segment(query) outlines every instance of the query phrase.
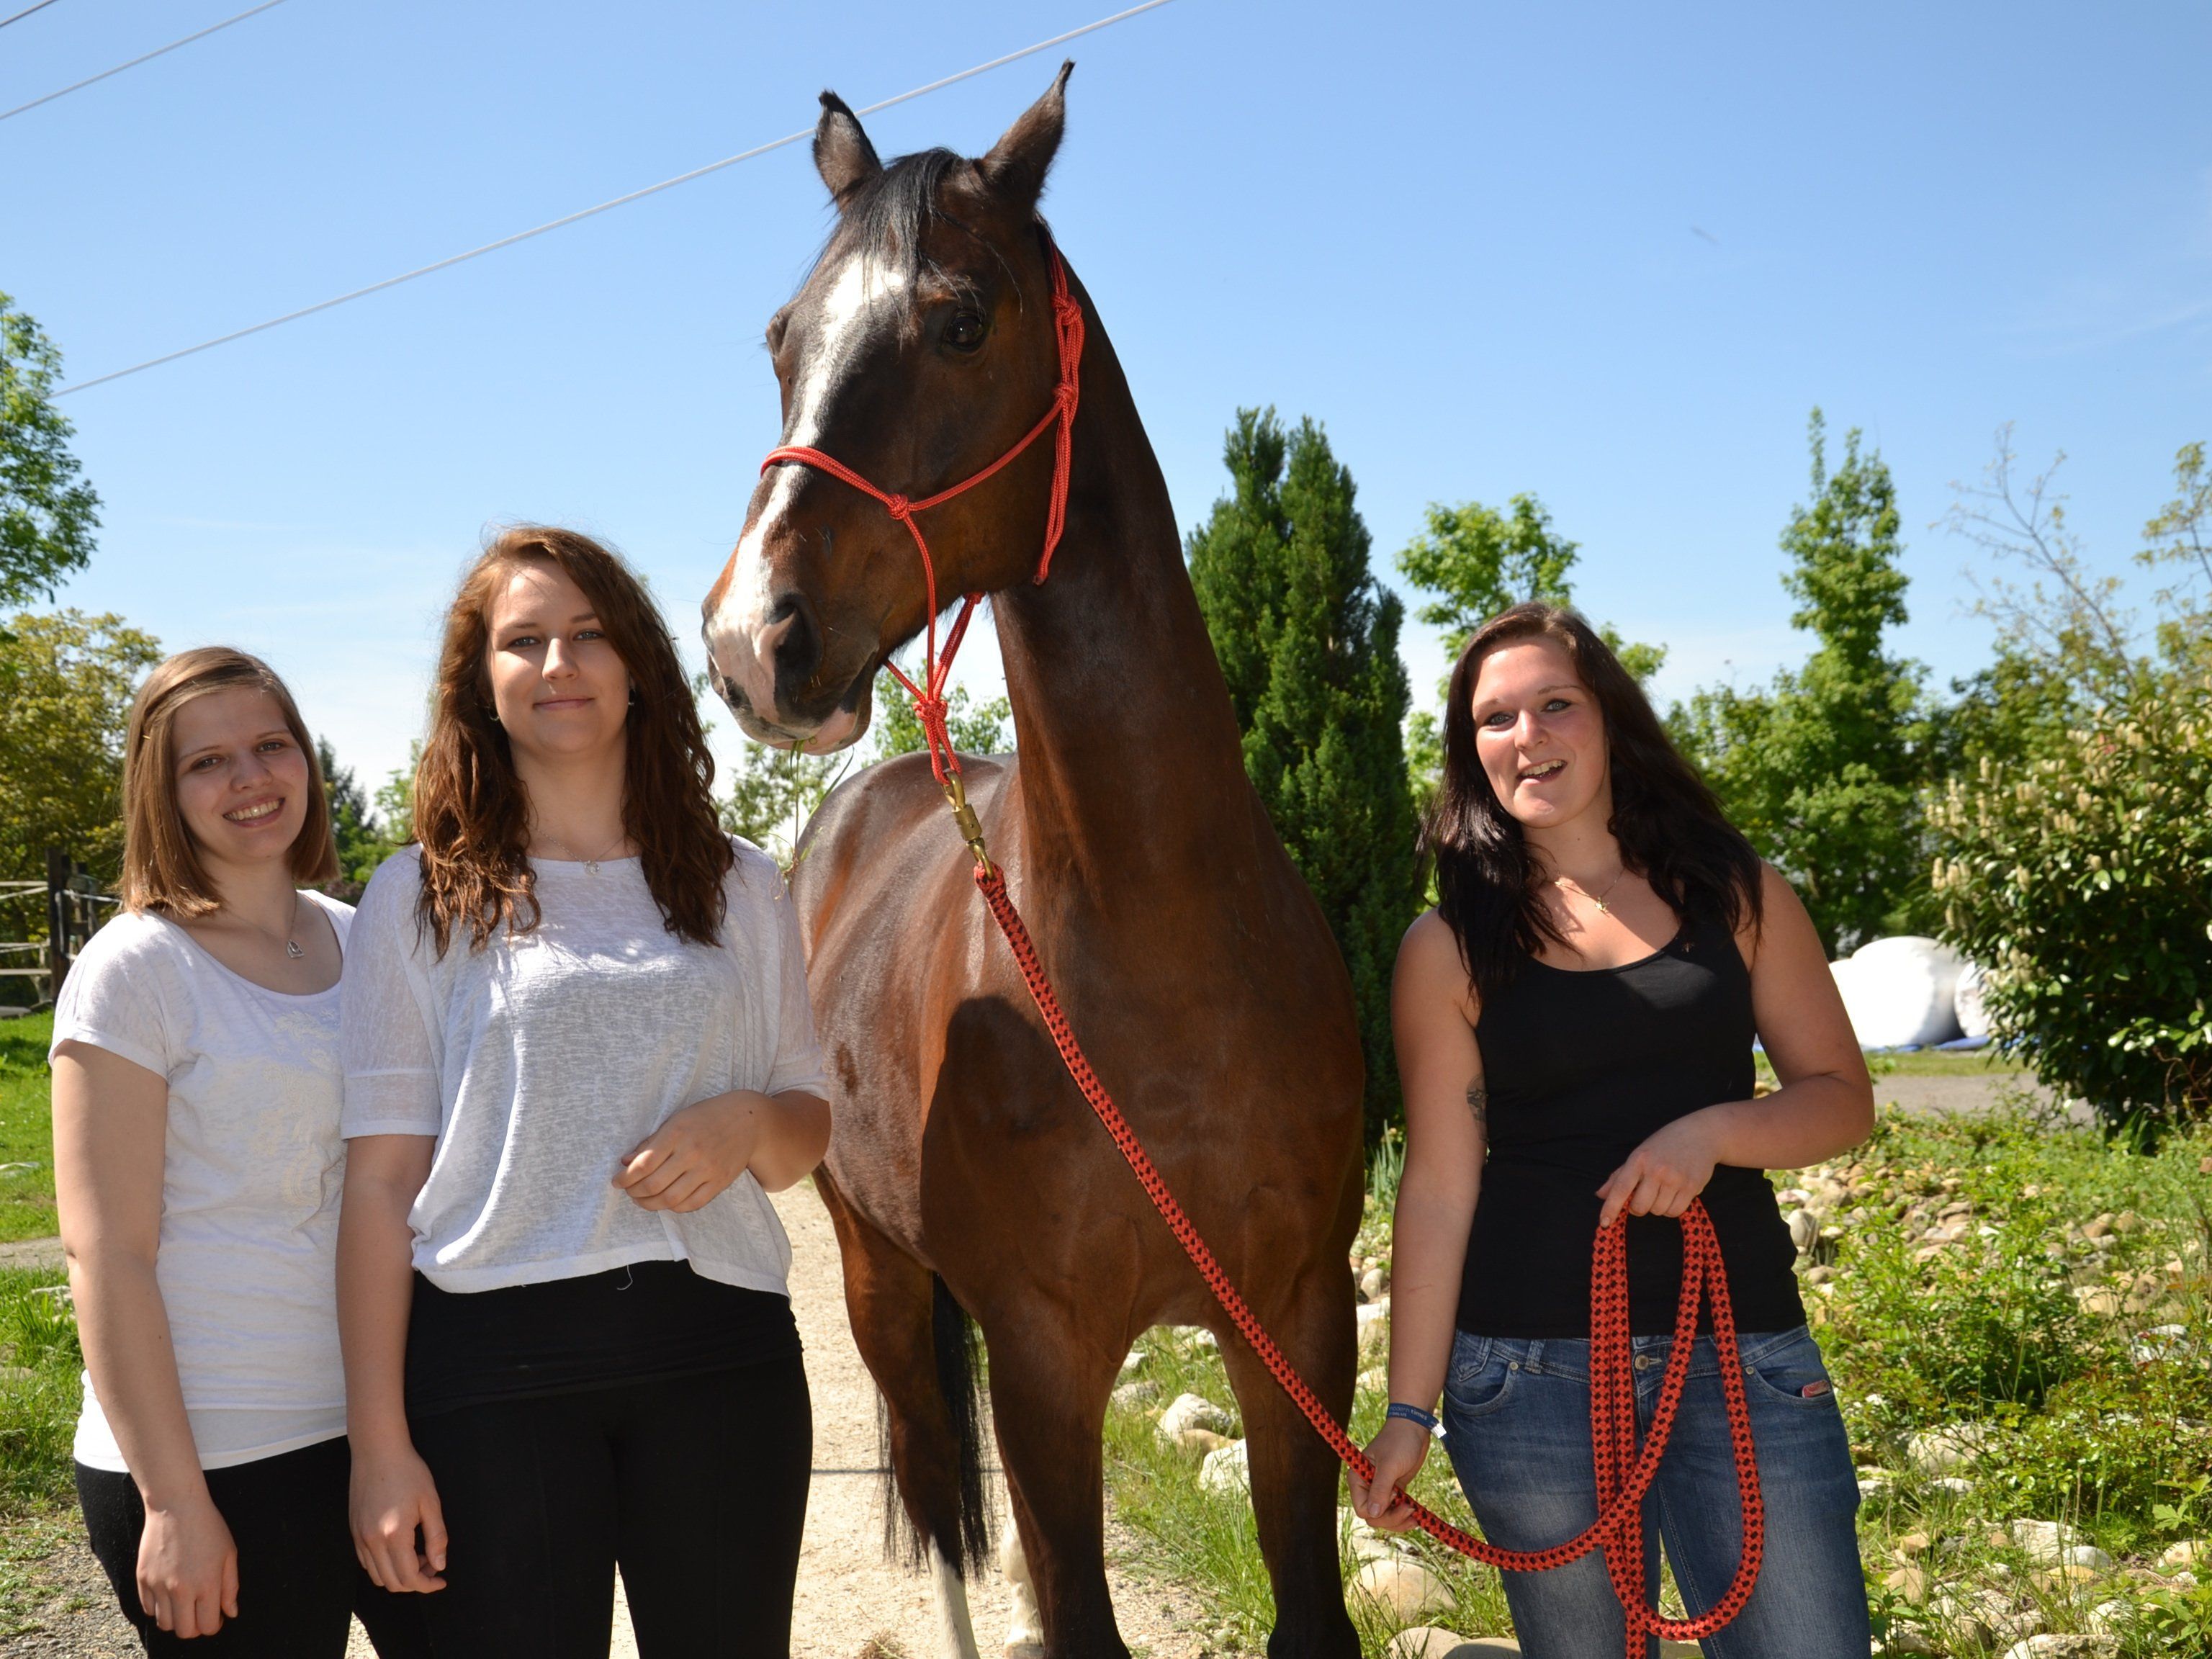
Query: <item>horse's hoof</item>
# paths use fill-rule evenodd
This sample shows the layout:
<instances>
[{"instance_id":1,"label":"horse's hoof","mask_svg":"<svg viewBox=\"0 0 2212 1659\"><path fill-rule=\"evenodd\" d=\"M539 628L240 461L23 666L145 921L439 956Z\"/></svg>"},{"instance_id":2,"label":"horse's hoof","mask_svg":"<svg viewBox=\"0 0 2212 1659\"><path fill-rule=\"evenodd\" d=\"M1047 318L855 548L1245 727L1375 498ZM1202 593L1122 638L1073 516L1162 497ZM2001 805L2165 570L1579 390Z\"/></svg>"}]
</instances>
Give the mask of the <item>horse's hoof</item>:
<instances>
[{"instance_id":1,"label":"horse's hoof","mask_svg":"<svg viewBox=\"0 0 2212 1659\"><path fill-rule=\"evenodd\" d=\"M1047 1659L1046 1650L1042 1644L1030 1641L1009 1642L1005 1650L1006 1659Z\"/></svg>"}]
</instances>

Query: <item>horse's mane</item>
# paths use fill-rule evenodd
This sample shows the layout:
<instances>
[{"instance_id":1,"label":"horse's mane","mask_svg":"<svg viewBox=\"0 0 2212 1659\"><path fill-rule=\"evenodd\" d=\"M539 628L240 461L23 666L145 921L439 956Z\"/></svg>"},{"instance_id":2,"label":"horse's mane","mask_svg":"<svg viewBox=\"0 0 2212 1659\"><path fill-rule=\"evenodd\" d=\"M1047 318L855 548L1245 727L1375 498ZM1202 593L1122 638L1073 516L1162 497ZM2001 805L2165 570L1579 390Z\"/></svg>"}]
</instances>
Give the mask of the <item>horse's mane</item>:
<instances>
[{"instance_id":1,"label":"horse's mane","mask_svg":"<svg viewBox=\"0 0 2212 1659\"><path fill-rule=\"evenodd\" d=\"M842 246L857 246L865 256L892 261L909 282L918 274L923 233L930 221L950 218L938 206L939 191L947 172L963 160L952 150L935 148L895 158L859 187L846 207L824 254Z\"/></svg>"}]
</instances>

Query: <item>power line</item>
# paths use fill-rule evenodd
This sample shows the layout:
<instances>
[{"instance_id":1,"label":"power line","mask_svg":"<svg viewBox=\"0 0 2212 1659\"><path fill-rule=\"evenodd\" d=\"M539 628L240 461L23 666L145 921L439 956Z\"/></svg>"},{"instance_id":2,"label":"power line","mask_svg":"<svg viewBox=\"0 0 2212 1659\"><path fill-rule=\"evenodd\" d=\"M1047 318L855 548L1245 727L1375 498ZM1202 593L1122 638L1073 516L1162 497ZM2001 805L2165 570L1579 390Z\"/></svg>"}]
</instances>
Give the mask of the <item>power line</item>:
<instances>
[{"instance_id":1,"label":"power line","mask_svg":"<svg viewBox=\"0 0 2212 1659\"><path fill-rule=\"evenodd\" d=\"M1 122L100 82L204 38L283 3L283 0L264 0L258 5L91 76L0 113ZM27 11L17 14L19 18L41 8L34 5ZM52 0L40 0L41 4L52 3Z\"/></svg>"},{"instance_id":2,"label":"power line","mask_svg":"<svg viewBox=\"0 0 2212 1659\"><path fill-rule=\"evenodd\" d=\"M55 0L37 0L37 3L33 4L16 13L0 21L0 28L3 28L53 3Z\"/></svg>"},{"instance_id":3,"label":"power line","mask_svg":"<svg viewBox=\"0 0 2212 1659\"><path fill-rule=\"evenodd\" d=\"M147 370L312 315L514 245L713 173L811 137L816 129L811 125L730 156L515 234L317 303L126 368L55 390L50 396L63 397ZM872 115L1170 3L1172 0L1146 0L1140 4L859 109L856 115Z\"/></svg>"}]
</instances>

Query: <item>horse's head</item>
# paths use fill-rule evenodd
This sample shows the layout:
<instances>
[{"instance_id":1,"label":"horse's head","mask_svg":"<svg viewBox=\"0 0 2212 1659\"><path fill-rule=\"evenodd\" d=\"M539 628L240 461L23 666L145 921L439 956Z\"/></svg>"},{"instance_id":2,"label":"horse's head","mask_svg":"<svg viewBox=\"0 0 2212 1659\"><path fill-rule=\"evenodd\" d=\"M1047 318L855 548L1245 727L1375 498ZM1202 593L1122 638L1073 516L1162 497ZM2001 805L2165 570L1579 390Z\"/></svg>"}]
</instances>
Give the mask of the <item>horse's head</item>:
<instances>
[{"instance_id":1,"label":"horse's head","mask_svg":"<svg viewBox=\"0 0 2212 1659\"><path fill-rule=\"evenodd\" d=\"M998 459L1050 408L1058 375L1048 253L1035 208L1062 133L1068 66L986 155L973 161L939 149L881 163L855 116L826 92L813 155L840 216L823 252L796 296L771 319L765 335L781 393L783 445L815 447L886 490L920 501ZM910 533L875 499L811 466L787 462L768 468L755 489L740 540L703 606L713 684L750 737L820 754L853 744L868 726L872 683L884 659L929 621L925 575ZM939 599L1013 585L1035 569L1052 465L1052 445L1042 442L987 483L931 510L921 520L936 562Z\"/></svg>"}]
</instances>

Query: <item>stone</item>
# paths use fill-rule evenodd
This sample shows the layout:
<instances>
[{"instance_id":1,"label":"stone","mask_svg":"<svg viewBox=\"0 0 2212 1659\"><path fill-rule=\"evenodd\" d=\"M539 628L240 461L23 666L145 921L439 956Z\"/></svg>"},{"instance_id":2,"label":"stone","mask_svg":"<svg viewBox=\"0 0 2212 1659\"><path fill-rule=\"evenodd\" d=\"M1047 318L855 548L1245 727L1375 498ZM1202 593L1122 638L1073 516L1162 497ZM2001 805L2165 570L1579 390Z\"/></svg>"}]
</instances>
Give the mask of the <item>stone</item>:
<instances>
[{"instance_id":1,"label":"stone","mask_svg":"<svg viewBox=\"0 0 2212 1659\"><path fill-rule=\"evenodd\" d=\"M1385 1297L1378 1300L1358 1306L1355 1310L1355 1316L1358 1352L1363 1358L1378 1357L1388 1352L1389 1298Z\"/></svg>"},{"instance_id":2,"label":"stone","mask_svg":"<svg viewBox=\"0 0 2212 1659\"><path fill-rule=\"evenodd\" d=\"M1161 1414L1158 1430L1162 1437L1170 1441L1185 1431L1200 1428L1226 1436L1235 1425L1231 1415L1220 1407L1196 1394L1188 1393L1178 1395Z\"/></svg>"},{"instance_id":3,"label":"stone","mask_svg":"<svg viewBox=\"0 0 2212 1659\"><path fill-rule=\"evenodd\" d=\"M1206 1453L1197 1480L1200 1489L1225 1498L1249 1494L1250 1484L1247 1442L1240 1439Z\"/></svg>"},{"instance_id":4,"label":"stone","mask_svg":"<svg viewBox=\"0 0 2212 1659\"><path fill-rule=\"evenodd\" d=\"M1899 1567L1887 1575L1883 1582L1887 1588L1899 1594L1907 1601L1916 1605L1925 1603L1928 1592L1927 1575L1923 1569L1916 1565L1908 1565Z\"/></svg>"},{"instance_id":5,"label":"stone","mask_svg":"<svg viewBox=\"0 0 2212 1659\"><path fill-rule=\"evenodd\" d=\"M1359 1372L1356 1380L1356 1388L1364 1392L1382 1393L1388 1390L1388 1372L1385 1367L1373 1367Z\"/></svg>"},{"instance_id":6,"label":"stone","mask_svg":"<svg viewBox=\"0 0 2212 1659\"><path fill-rule=\"evenodd\" d=\"M1909 1561L1929 1551L1931 1540L1926 1534L1919 1532L1906 1534L1894 1541L1897 1553Z\"/></svg>"},{"instance_id":7,"label":"stone","mask_svg":"<svg viewBox=\"0 0 2212 1659\"><path fill-rule=\"evenodd\" d=\"M2142 1218L2136 1212L2131 1210L2124 1210L2113 1217L2112 1226L2114 1231L2124 1234L2130 1233L2138 1231L2145 1224Z\"/></svg>"},{"instance_id":8,"label":"stone","mask_svg":"<svg viewBox=\"0 0 2212 1659\"><path fill-rule=\"evenodd\" d=\"M2116 1218L2110 1212L2103 1212L2081 1226L2081 1233L2082 1237L2094 1241L2103 1237L2112 1231Z\"/></svg>"},{"instance_id":9,"label":"stone","mask_svg":"<svg viewBox=\"0 0 2212 1659\"><path fill-rule=\"evenodd\" d=\"M1810 1249L1817 1240L1820 1224L1817 1216L1809 1209L1801 1208L1791 1212L1788 1218L1788 1224L1792 1240L1798 1252L1802 1254Z\"/></svg>"},{"instance_id":10,"label":"stone","mask_svg":"<svg viewBox=\"0 0 2212 1659\"><path fill-rule=\"evenodd\" d=\"M1374 1267L1364 1271L1358 1281L1358 1289L1364 1299L1371 1302L1380 1297L1389 1284L1389 1276L1382 1267Z\"/></svg>"},{"instance_id":11,"label":"stone","mask_svg":"<svg viewBox=\"0 0 2212 1659\"><path fill-rule=\"evenodd\" d=\"M1417 1562L1401 1558L1368 1562L1353 1579L1352 1589L1407 1624L1453 1610L1456 1602L1448 1585L1439 1576Z\"/></svg>"},{"instance_id":12,"label":"stone","mask_svg":"<svg viewBox=\"0 0 2212 1659\"><path fill-rule=\"evenodd\" d=\"M2095 1285L2076 1287L2072 1293L2081 1311L2093 1316L2112 1317L2122 1312L2124 1298L2120 1291L2109 1285Z\"/></svg>"},{"instance_id":13,"label":"stone","mask_svg":"<svg viewBox=\"0 0 2212 1659\"><path fill-rule=\"evenodd\" d=\"M2118 1633L2134 1622L2139 1615L2134 1605L2119 1600L2111 1600L2093 1607L2086 1616L2085 1622L2091 1632L2098 1633Z\"/></svg>"},{"instance_id":14,"label":"stone","mask_svg":"<svg viewBox=\"0 0 2212 1659\"><path fill-rule=\"evenodd\" d=\"M2114 1572L2117 1565L2113 1557L2101 1548L2092 1545L2078 1544L2069 1547L2062 1553L2058 1565L2072 1577L2085 1571L2092 1577L2106 1576Z\"/></svg>"},{"instance_id":15,"label":"stone","mask_svg":"<svg viewBox=\"0 0 2212 1659\"><path fill-rule=\"evenodd\" d=\"M1202 1428L1180 1430L1170 1441L1178 1449L1206 1457L1236 1443L1228 1437L1215 1431Z\"/></svg>"},{"instance_id":16,"label":"stone","mask_svg":"<svg viewBox=\"0 0 2212 1659\"><path fill-rule=\"evenodd\" d=\"M1872 1650L1875 1654L1890 1656L1937 1656L1941 1650L1925 1633L1913 1628L1899 1626L1892 1628L1885 1642L1878 1640Z\"/></svg>"},{"instance_id":17,"label":"stone","mask_svg":"<svg viewBox=\"0 0 2212 1659\"><path fill-rule=\"evenodd\" d=\"M2203 1540L2188 1540L2173 1543L2160 1555L2155 1565L2160 1572L2171 1573L2190 1569L2212 1559L2212 1547Z\"/></svg>"},{"instance_id":18,"label":"stone","mask_svg":"<svg viewBox=\"0 0 2212 1659\"><path fill-rule=\"evenodd\" d=\"M1403 1631L1393 1638L1385 1651L1388 1659L1486 1659L1490 1656L1519 1655L1522 1650L1512 1638L1498 1637L1465 1638L1439 1626L1422 1626Z\"/></svg>"},{"instance_id":19,"label":"stone","mask_svg":"<svg viewBox=\"0 0 2212 1659\"><path fill-rule=\"evenodd\" d=\"M1158 1382L1146 1379L1139 1379L1117 1386L1111 1394L1111 1402L1115 1407L1126 1411L1138 1409L1156 1401L1161 1390Z\"/></svg>"},{"instance_id":20,"label":"stone","mask_svg":"<svg viewBox=\"0 0 2212 1659\"><path fill-rule=\"evenodd\" d=\"M1973 1466L1986 1440L1986 1431L1976 1425L1955 1425L1946 1428L1917 1431L1909 1437L1906 1457L1913 1468L1923 1474L1940 1474Z\"/></svg>"},{"instance_id":21,"label":"stone","mask_svg":"<svg viewBox=\"0 0 2212 1659\"><path fill-rule=\"evenodd\" d=\"M2028 1636L2007 1649L2003 1659L2112 1659L2118 1652L2118 1638L2115 1636L2098 1634L2061 1634L2044 1632Z\"/></svg>"},{"instance_id":22,"label":"stone","mask_svg":"<svg viewBox=\"0 0 2212 1659\"><path fill-rule=\"evenodd\" d=\"M1894 1478L1887 1472L1877 1470L1859 1477L1857 1486L1863 1504L1873 1504L1887 1499L1894 1486Z\"/></svg>"},{"instance_id":23,"label":"stone","mask_svg":"<svg viewBox=\"0 0 2212 1659\"><path fill-rule=\"evenodd\" d=\"M1942 1476L1928 1483L1930 1489L1958 1498L1969 1496L1975 1491L1972 1480L1958 1476Z\"/></svg>"},{"instance_id":24,"label":"stone","mask_svg":"<svg viewBox=\"0 0 2212 1659\"><path fill-rule=\"evenodd\" d=\"M1810 1268L1804 1276L1807 1285L1816 1287L1825 1286L1834 1278L1834 1269L1829 1266L1820 1265Z\"/></svg>"},{"instance_id":25,"label":"stone","mask_svg":"<svg viewBox=\"0 0 2212 1659\"><path fill-rule=\"evenodd\" d=\"M2064 1564L2069 1550L2081 1543L2079 1531L2068 1522L2021 1518L2010 1521L2005 1528L2005 1536L2034 1565L2049 1566Z\"/></svg>"},{"instance_id":26,"label":"stone","mask_svg":"<svg viewBox=\"0 0 2212 1659\"><path fill-rule=\"evenodd\" d=\"M1121 1368L1121 1375L1125 1377L1131 1376L1141 1369L1147 1358L1142 1348L1133 1347L1126 1356Z\"/></svg>"}]
</instances>

